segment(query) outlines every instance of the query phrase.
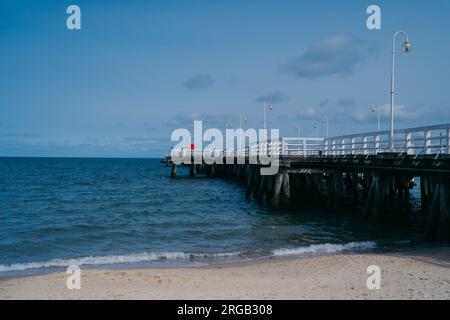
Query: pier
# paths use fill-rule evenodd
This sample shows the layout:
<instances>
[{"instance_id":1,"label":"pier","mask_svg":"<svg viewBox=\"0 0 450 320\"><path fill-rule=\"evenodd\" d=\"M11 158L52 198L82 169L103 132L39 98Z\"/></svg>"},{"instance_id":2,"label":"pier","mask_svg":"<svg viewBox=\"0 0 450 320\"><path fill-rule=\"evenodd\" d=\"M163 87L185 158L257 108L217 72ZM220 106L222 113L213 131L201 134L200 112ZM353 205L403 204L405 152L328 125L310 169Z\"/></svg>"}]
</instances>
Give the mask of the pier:
<instances>
[{"instance_id":1,"label":"pier","mask_svg":"<svg viewBox=\"0 0 450 320\"><path fill-rule=\"evenodd\" d=\"M261 142L239 150L220 150L208 151L214 162L196 161L207 151L184 150L172 150L172 155L182 152L186 161L178 164L172 163L172 157L168 156L162 161L171 167L171 177L177 177L177 165L190 166L189 175L193 178L201 174L211 178L222 178L234 181L244 186L246 199L253 199L273 208L284 206L295 206L300 208L304 203L320 199L326 199L325 205L337 209L350 202L370 223L383 223L392 215L400 214L402 204L409 199L411 189L419 187L425 239L450 242L450 123L441 125L396 130L392 149L389 131L374 132L325 138L295 137L282 138L276 141ZM251 158L262 153L277 157L279 161L278 169L274 175L262 175L260 168L268 165L259 162L251 163ZM238 158L245 159L245 163L239 163Z\"/></svg>"}]
</instances>

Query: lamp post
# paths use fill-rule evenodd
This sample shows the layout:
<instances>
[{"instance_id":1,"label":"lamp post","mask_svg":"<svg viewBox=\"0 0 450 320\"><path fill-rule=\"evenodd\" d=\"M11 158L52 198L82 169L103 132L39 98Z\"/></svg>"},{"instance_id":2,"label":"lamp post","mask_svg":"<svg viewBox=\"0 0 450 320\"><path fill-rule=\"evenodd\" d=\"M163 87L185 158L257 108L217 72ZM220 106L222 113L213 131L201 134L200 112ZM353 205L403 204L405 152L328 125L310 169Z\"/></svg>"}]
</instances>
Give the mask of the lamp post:
<instances>
[{"instance_id":1,"label":"lamp post","mask_svg":"<svg viewBox=\"0 0 450 320\"><path fill-rule=\"evenodd\" d=\"M226 129L232 129L233 128L233 124L231 123L227 120L225 124Z\"/></svg>"},{"instance_id":2,"label":"lamp post","mask_svg":"<svg viewBox=\"0 0 450 320\"><path fill-rule=\"evenodd\" d=\"M314 125L315 131L316 141L317 145L319 145L319 141L318 143L319 137L319 125L317 124Z\"/></svg>"},{"instance_id":3,"label":"lamp post","mask_svg":"<svg viewBox=\"0 0 450 320\"><path fill-rule=\"evenodd\" d=\"M297 129L298 131L298 137L300 141L301 135L301 127L300 123L296 123L295 125L294 123L294 129Z\"/></svg>"},{"instance_id":4,"label":"lamp post","mask_svg":"<svg viewBox=\"0 0 450 320\"><path fill-rule=\"evenodd\" d=\"M391 82L391 89L390 93L391 97L390 116L390 129L389 148L391 152L394 152L395 147L394 136L394 114L395 82L395 45L396 39L399 34L403 35L405 39L404 43L402 45L402 50L404 53L408 53L412 50L410 41L409 43L409 38L407 33L403 31L397 31L394 35L392 41L392 59Z\"/></svg>"},{"instance_id":5,"label":"lamp post","mask_svg":"<svg viewBox=\"0 0 450 320\"><path fill-rule=\"evenodd\" d=\"M326 117L322 119L321 122L322 123L326 124L326 136L328 139L329 135L329 119L330 118Z\"/></svg>"},{"instance_id":6,"label":"lamp post","mask_svg":"<svg viewBox=\"0 0 450 320\"><path fill-rule=\"evenodd\" d=\"M374 106L376 105L373 105L370 110L371 110L372 114L373 113L377 112L378 113L378 117L377 132L379 133L381 130L381 126L380 122L381 116L381 110L380 106L376 107Z\"/></svg>"},{"instance_id":7,"label":"lamp post","mask_svg":"<svg viewBox=\"0 0 450 320\"><path fill-rule=\"evenodd\" d=\"M269 109L267 110L272 110L273 108L271 101L266 101L264 102L264 106L263 110L264 108L263 119L263 128L266 129L267 129L266 126L266 110Z\"/></svg>"},{"instance_id":8,"label":"lamp post","mask_svg":"<svg viewBox=\"0 0 450 320\"><path fill-rule=\"evenodd\" d=\"M240 129L244 128L242 126L243 123L247 122L247 116L243 115L240 115Z\"/></svg>"}]
</instances>

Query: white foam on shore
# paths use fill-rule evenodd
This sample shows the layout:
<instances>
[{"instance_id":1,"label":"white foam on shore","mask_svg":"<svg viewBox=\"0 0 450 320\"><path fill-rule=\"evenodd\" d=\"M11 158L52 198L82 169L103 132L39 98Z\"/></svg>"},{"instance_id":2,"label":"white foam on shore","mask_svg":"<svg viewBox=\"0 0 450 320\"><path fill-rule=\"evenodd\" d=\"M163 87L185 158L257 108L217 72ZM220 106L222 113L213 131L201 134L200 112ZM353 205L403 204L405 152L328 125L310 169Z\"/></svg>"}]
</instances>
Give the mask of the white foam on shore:
<instances>
[{"instance_id":1,"label":"white foam on shore","mask_svg":"<svg viewBox=\"0 0 450 320\"><path fill-rule=\"evenodd\" d=\"M301 256L301 255L324 254L328 253L329 254L355 250L371 250L376 248L376 243L371 241L365 242L352 242L345 244L328 244L330 243L322 244L312 245L305 247L278 249L273 251L273 256L287 256L296 255Z\"/></svg>"},{"instance_id":2,"label":"white foam on shore","mask_svg":"<svg viewBox=\"0 0 450 320\"><path fill-rule=\"evenodd\" d=\"M206 254L175 252L149 253L145 252L136 254L124 255L90 256L70 259L54 259L46 261L24 263L20 263L5 265L0 265L0 272L23 271L35 269L43 269L50 268L67 267L71 265L81 266L86 265L90 266L119 264L138 263L169 260L186 260L202 258L231 257L240 255L241 252Z\"/></svg>"},{"instance_id":3,"label":"white foam on shore","mask_svg":"<svg viewBox=\"0 0 450 320\"><path fill-rule=\"evenodd\" d=\"M241 251L226 253L186 253L180 252L140 253L124 255L91 256L69 259L54 259L46 261L23 263L18 263L6 265L0 265L0 272L17 272L36 269L59 268L64 268L71 265L84 266L93 266L106 265L123 264L142 263L155 261L174 260L179 260L208 259L234 257L238 256L245 257L245 253ZM271 255L276 257L297 255L296 256L320 254L329 254L355 250L370 250L376 248L376 243L370 241L366 242L353 242L345 244L322 244L312 245L305 247L278 249L271 251Z\"/></svg>"}]
</instances>

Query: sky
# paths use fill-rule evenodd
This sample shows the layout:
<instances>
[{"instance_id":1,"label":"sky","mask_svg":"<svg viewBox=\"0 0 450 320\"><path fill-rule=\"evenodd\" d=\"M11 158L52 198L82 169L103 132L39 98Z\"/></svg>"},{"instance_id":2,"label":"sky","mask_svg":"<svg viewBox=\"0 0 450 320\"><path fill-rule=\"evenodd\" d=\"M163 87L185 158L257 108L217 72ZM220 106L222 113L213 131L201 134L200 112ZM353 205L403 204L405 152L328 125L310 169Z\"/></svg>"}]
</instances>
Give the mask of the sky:
<instances>
[{"instance_id":1,"label":"sky","mask_svg":"<svg viewBox=\"0 0 450 320\"><path fill-rule=\"evenodd\" d=\"M330 136L377 130L377 114L369 111L372 104L382 109L382 128L387 130L389 123L388 114L392 34L399 29L408 32L413 49L410 54L396 53L396 127L404 128L450 122L449 61L450 2L446 0L426 1L394 1L206 0L123 1L109 0L0 0L0 156L113 157L159 157L165 155L173 144L170 140L171 132L177 128L191 128L194 120L204 120L204 126L225 129L226 125L238 127L240 115L245 115L248 120L244 127L262 128L264 100L272 100L273 110L267 113L268 128L280 128L281 136L295 136L299 133L294 124L300 124L302 136L313 136L316 122L320 125L320 134L325 136L325 125L320 121L328 117ZM380 5L382 30L368 30L366 8L372 4ZM81 9L81 30L66 29L67 7L76 3Z\"/></svg>"}]
</instances>

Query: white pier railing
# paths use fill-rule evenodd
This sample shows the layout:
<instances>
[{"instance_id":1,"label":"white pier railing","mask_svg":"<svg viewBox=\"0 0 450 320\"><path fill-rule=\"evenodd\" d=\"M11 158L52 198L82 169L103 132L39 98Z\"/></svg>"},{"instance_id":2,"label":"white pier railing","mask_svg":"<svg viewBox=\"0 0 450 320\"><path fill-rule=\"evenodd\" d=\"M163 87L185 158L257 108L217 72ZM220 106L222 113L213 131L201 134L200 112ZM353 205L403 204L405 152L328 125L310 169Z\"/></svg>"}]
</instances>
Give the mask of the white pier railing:
<instances>
[{"instance_id":1,"label":"white pier railing","mask_svg":"<svg viewBox=\"0 0 450 320\"><path fill-rule=\"evenodd\" d=\"M394 137L394 152L403 152L412 155L416 155L425 154L429 155L450 154L450 124L439 125L396 130ZM390 152L389 143L389 131L382 131L380 132L375 132L341 136L325 139L323 149L323 153L327 155L354 155L358 154L369 155L377 154L383 152Z\"/></svg>"},{"instance_id":2,"label":"white pier railing","mask_svg":"<svg viewBox=\"0 0 450 320\"><path fill-rule=\"evenodd\" d=\"M293 156L313 156L324 155L329 156L352 155L374 155L385 152L391 152L389 145L389 131L381 131L326 138L320 137L316 138L306 137L288 137L273 141L261 142L245 148L231 150L213 150L193 151L187 148L179 150L172 150L172 156L188 157L193 156L215 158L219 158L228 156L232 157L234 156L239 157L268 155ZM450 154L450 123L447 124L396 130L394 137L394 152L403 152L409 155L437 155Z\"/></svg>"}]
</instances>

